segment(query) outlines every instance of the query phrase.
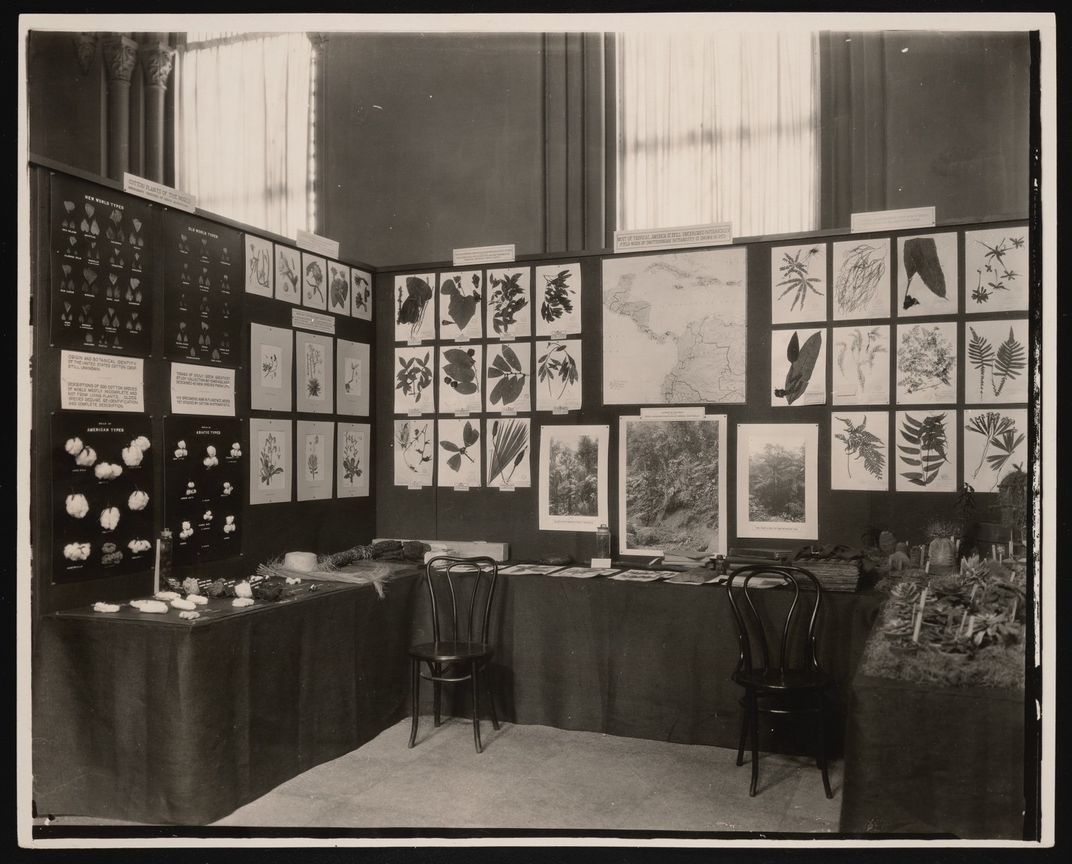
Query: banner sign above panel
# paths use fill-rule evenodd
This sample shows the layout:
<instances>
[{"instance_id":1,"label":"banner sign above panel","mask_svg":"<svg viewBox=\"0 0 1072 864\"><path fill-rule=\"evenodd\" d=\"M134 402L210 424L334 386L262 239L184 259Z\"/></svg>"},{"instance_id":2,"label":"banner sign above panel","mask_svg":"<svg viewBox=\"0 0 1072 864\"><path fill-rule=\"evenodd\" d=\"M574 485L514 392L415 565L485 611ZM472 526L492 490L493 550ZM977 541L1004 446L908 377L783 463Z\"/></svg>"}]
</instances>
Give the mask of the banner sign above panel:
<instances>
[{"instance_id":1,"label":"banner sign above panel","mask_svg":"<svg viewBox=\"0 0 1072 864\"><path fill-rule=\"evenodd\" d=\"M301 308L292 308L292 327L333 335L336 331L335 316L316 312Z\"/></svg>"},{"instance_id":2,"label":"banner sign above panel","mask_svg":"<svg viewBox=\"0 0 1072 864\"><path fill-rule=\"evenodd\" d=\"M935 227L936 222L936 207L925 207L852 213L850 228L852 233Z\"/></svg>"},{"instance_id":3,"label":"banner sign above panel","mask_svg":"<svg viewBox=\"0 0 1072 864\"><path fill-rule=\"evenodd\" d=\"M515 260L516 254L516 244L506 244L504 245L475 247L457 248L453 250L453 263L455 267L498 262L511 262Z\"/></svg>"},{"instance_id":4,"label":"banner sign above panel","mask_svg":"<svg viewBox=\"0 0 1072 864\"><path fill-rule=\"evenodd\" d=\"M193 194L164 185L124 171L123 180L123 190L127 192L170 207L192 213L196 210L197 198Z\"/></svg>"},{"instance_id":5,"label":"banner sign above panel","mask_svg":"<svg viewBox=\"0 0 1072 864\"><path fill-rule=\"evenodd\" d=\"M733 241L732 222L725 222L663 228L614 231L614 252L640 251L697 247L729 244Z\"/></svg>"},{"instance_id":6,"label":"banner sign above panel","mask_svg":"<svg viewBox=\"0 0 1072 864\"><path fill-rule=\"evenodd\" d=\"M339 242L310 232L299 229L295 237L295 243L300 248L330 258L339 258Z\"/></svg>"}]
</instances>

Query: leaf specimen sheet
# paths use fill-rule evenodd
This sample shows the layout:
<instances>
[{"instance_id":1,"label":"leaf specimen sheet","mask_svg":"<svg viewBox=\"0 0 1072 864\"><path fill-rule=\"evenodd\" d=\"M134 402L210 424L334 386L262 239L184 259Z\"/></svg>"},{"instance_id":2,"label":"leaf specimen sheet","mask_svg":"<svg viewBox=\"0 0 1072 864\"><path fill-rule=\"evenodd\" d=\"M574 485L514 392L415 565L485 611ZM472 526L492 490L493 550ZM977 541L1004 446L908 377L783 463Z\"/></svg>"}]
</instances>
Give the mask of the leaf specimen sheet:
<instances>
[{"instance_id":1,"label":"leaf specimen sheet","mask_svg":"<svg viewBox=\"0 0 1072 864\"><path fill-rule=\"evenodd\" d=\"M884 411L835 411L831 414L831 488L839 490L887 491L889 486L888 468L889 452L889 414Z\"/></svg>"}]
</instances>

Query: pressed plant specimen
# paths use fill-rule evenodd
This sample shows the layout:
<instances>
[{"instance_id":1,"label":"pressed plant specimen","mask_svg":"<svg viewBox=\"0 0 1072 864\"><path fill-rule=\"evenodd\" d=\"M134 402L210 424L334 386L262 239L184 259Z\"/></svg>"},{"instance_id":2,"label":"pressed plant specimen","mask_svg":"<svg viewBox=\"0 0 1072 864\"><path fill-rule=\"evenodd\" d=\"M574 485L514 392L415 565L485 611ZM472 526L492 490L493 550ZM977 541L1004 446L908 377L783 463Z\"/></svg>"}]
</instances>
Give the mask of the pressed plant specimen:
<instances>
[{"instance_id":1,"label":"pressed plant specimen","mask_svg":"<svg viewBox=\"0 0 1072 864\"><path fill-rule=\"evenodd\" d=\"M347 308L349 297L349 282L348 275L342 268L330 267L330 284L329 289L332 308Z\"/></svg>"},{"instance_id":2,"label":"pressed plant specimen","mask_svg":"<svg viewBox=\"0 0 1072 864\"><path fill-rule=\"evenodd\" d=\"M875 295L878 286L886 272L886 250L866 243L861 243L849 251L844 259L835 284L835 299L840 310L847 315L857 311L867 309Z\"/></svg>"},{"instance_id":3,"label":"pressed plant specimen","mask_svg":"<svg viewBox=\"0 0 1072 864\"><path fill-rule=\"evenodd\" d=\"M432 373L430 365L430 352L426 352L422 358L416 355L409 357L399 356L400 367L396 374L396 382L395 389L399 390L405 395L412 398L415 402L419 402L424 391L432 381Z\"/></svg>"},{"instance_id":4,"label":"pressed plant specimen","mask_svg":"<svg viewBox=\"0 0 1072 864\"><path fill-rule=\"evenodd\" d=\"M284 473L284 469L281 464L282 460L281 449L274 434L269 433L263 438L259 453L259 462L260 468L259 477L261 486L271 486L274 477Z\"/></svg>"},{"instance_id":5,"label":"pressed plant specimen","mask_svg":"<svg viewBox=\"0 0 1072 864\"><path fill-rule=\"evenodd\" d=\"M881 448L885 446L881 438L866 429L867 417L858 425L852 423L851 418L837 417L845 426L842 432L835 434L835 438L842 442L846 457L846 468L848 476L851 477L852 461L862 461L866 471L877 479L881 479L884 473L886 458Z\"/></svg>"},{"instance_id":6,"label":"pressed plant specimen","mask_svg":"<svg viewBox=\"0 0 1072 864\"><path fill-rule=\"evenodd\" d=\"M248 274L260 288L269 288L269 248L255 248L251 245L247 252Z\"/></svg>"},{"instance_id":7,"label":"pressed plant specimen","mask_svg":"<svg viewBox=\"0 0 1072 864\"><path fill-rule=\"evenodd\" d=\"M942 299L946 298L946 289L945 276L939 258L935 240L930 237L918 237L907 239L904 244L902 256L905 275L907 279L903 307L906 310L919 303L918 298L911 296L910 292L914 278L918 275L920 280L934 295Z\"/></svg>"},{"instance_id":8,"label":"pressed plant specimen","mask_svg":"<svg viewBox=\"0 0 1072 864\"><path fill-rule=\"evenodd\" d=\"M362 443L359 437L347 431L344 438L342 466L344 478L348 482L353 483L364 474L360 461Z\"/></svg>"},{"instance_id":9,"label":"pressed plant specimen","mask_svg":"<svg viewBox=\"0 0 1072 864\"><path fill-rule=\"evenodd\" d=\"M278 270L280 274L284 279L283 288L283 293L289 293L294 294L298 293L298 289L300 274L288 254L280 251L278 255Z\"/></svg>"},{"instance_id":10,"label":"pressed plant specimen","mask_svg":"<svg viewBox=\"0 0 1072 864\"><path fill-rule=\"evenodd\" d=\"M510 485L513 475L528 453L529 443L529 429L528 422L512 419L510 420L495 420L492 425L492 446L489 469L488 484L492 485L498 477L503 485Z\"/></svg>"},{"instance_id":11,"label":"pressed plant specimen","mask_svg":"<svg viewBox=\"0 0 1072 864\"><path fill-rule=\"evenodd\" d=\"M444 279L440 289L441 295L448 296L449 300L447 311L448 318L444 318L441 323L445 325L453 324L459 332L464 331L474 316L481 300L480 288L481 279L478 273L471 274L472 290L467 294L462 285L462 274L455 274Z\"/></svg>"},{"instance_id":12,"label":"pressed plant specimen","mask_svg":"<svg viewBox=\"0 0 1072 864\"><path fill-rule=\"evenodd\" d=\"M998 397L1008 381L1017 379L1027 367L1026 351L1023 344L1015 338L1014 329L1010 326L1008 338L999 344L996 351L988 338L976 332L973 327L969 327L971 337L968 347L968 362L979 374L979 395L983 395L987 372L990 372L991 388L994 397Z\"/></svg>"},{"instance_id":13,"label":"pressed plant specimen","mask_svg":"<svg viewBox=\"0 0 1072 864\"><path fill-rule=\"evenodd\" d=\"M503 272L501 276L493 273L490 277L492 289L489 299L489 306L493 309L492 322L495 332L499 334L510 332L517 322L517 314L528 305L527 289L518 283L524 271L517 271L512 273Z\"/></svg>"},{"instance_id":14,"label":"pressed plant specimen","mask_svg":"<svg viewBox=\"0 0 1072 864\"><path fill-rule=\"evenodd\" d=\"M396 434L396 442L401 450L404 464L414 473L423 473L420 468L423 464L431 461L432 457L430 451L432 446L428 432L430 423L426 422L420 423L411 423L407 421L401 424Z\"/></svg>"},{"instance_id":15,"label":"pressed plant specimen","mask_svg":"<svg viewBox=\"0 0 1072 864\"><path fill-rule=\"evenodd\" d=\"M986 303L995 292L1009 290L1010 284L1016 281L1020 275L1006 266L1004 258L1011 250L1023 248L1025 238L1021 237L1002 237L994 246L980 240L974 241L986 249L983 268L977 269L977 284L971 295L971 299L978 304ZM984 285L984 270L986 281Z\"/></svg>"},{"instance_id":16,"label":"pressed plant specimen","mask_svg":"<svg viewBox=\"0 0 1072 864\"><path fill-rule=\"evenodd\" d=\"M405 294L401 286L398 287L397 304L398 309L396 319L398 325L410 324L410 338L415 338L419 335L428 303L432 298L432 290L427 281L417 276L408 276L405 280Z\"/></svg>"},{"instance_id":17,"label":"pressed plant specimen","mask_svg":"<svg viewBox=\"0 0 1072 864\"><path fill-rule=\"evenodd\" d=\"M946 419L945 414L931 414L920 420L907 413L900 429L900 436L906 443L898 445L902 461L911 469L900 474L915 486L927 487L936 479L943 465L948 461Z\"/></svg>"},{"instance_id":18,"label":"pressed plant specimen","mask_svg":"<svg viewBox=\"0 0 1072 864\"><path fill-rule=\"evenodd\" d=\"M775 388L774 395L779 398L785 398L790 405L800 397L808 387L822 344L822 331L817 331L805 340L802 347L799 342L798 334L795 330L787 346L786 356L790 365L786 374L784 388Z\"/></svg>"},{"instance_id":19,"label":"pressed plant specimen","mask_svg":"<svg viewBox=\"0 0 1072 864\"><path fill-rule=\"evenodd\" d=\"M370 284L368 279L356 272L353 272L353 303L355 311L369 311L370 289Z\"/></svg>"},{"instance_id":20,"label":"pressed plant specimen","mask_svg":"<svg viewBox=\"0 0 1072 864\"><path fill-rule=\"evenodd\" d=\"M313 260L305 268L305 282L309 289L309 297L318 299L322 303L325 299L322 287L324 279L324 273L319 261Z\"/></svg>"},{"instance_id":21,"label":"pressed plant specimen","mask_svg":"<svg viewBox=\"0 0 1072 864\"><path fill-rule=\"evenodd\" d=\"M1025 440L1025 435L1018 430L1014 419L995 411L990 411L973 416L966 426L967 431L980 435L985 442L980 459L972 474L973 479L977 477L985 461L995 477L994 487L997 485L999 474L1013 455L1017 447ZM991 453L991 447L997 452Z\"/></svg>"},{"instance_id":22,"label":"pressed plant specimen","mask_svg":"<svg viewBox=\"0 0 1072 864\"><path fill-rule=\"evenodd\" d=\"M802 311L809 293L822 297L823 293L815 288L815 283L822 281L818 277L810 276L809 271L812 259L821 251L816 247L806 248L798 248L793 255L788 252L783 253L782 261L778 268L781 279L775 288L784 288L777 298L781 300L788 294L792 294L791 311L795 310L799 302Z\"/></svg>"},{"instance_id":23,"label":"pressed plant specimen","mask_svg":"<svg viewBox=\"0 0 1072 864\"><path fill-rule=\"evenodd\" d=\"M543 300L541 304L541 315L544 321L553 323L573 311L573 303L572 296L575 292L570 285L571 269L560 270L555 276L543 275L545 282Z\"/></svg>"},{"instance_id":24,"label":"pressed plant specimen","mask_svg":"<svg viewBox=\"0 0 1072 864\"><path fill-rule=\"evenodd\" d=\"M538 382L547 382L548 392L556 399L561 398L567 387L572 387L580 379L575 359L568 350L566 343L553 339L548 345L547 350L537 361L537 370ZM553 394L553 386L557 383L561 384L557 395Z\"/></svg>"},{"instance_id":25,"label":"pressed plant specimen","mask_svg":"<svg viewBox=\"0 0 1072 864\"><path fill-rule=\"evenodd\" d=\"M452 454L447 460L447 464L455 473L460 470L463 458L467 459L471 465L476 463L468 451L478 443L480 436L478 429L473 426L471 422L466 421L463 428L461 442L457 443L447 440L440 441L440 448Z\"/></svg>"},{"instance_id":26,"label":"pressed plant specimen","mask_svg":"<svg viewBox=\"0 0 1072 864\"><path fill-rule=\"evenodd\" d=\"M872 327L865 332L862 328L854 328L850 339L836 342L837 353L836 360L839 369L846 378L850 377L849 363L854 373L857 394L865 394L868 389L867 384L873 372L876 355L887 352L882 333L878 327Z\"/></svg>"},{"instance_id":27,"label":"pressed plant specimen","mask_svg":"<svg viewBox=\"0 0 1072 864\"><path fill-rule=\"evenodd\" d=\"M908 331L902 332L897 354L897 365L900 375L898 383L910 394L951 385L951 374L956 372L956 350L938 326L913 325Z\"/></svg>"},{"instance_id":28,"label":"pressed plant specimen","mask_svg":"<svg viewBox=\"0 0 1072 864\"><path fill-rule=\"evenodd\" d=\"M501 402L504 406L513 404L521 394L528 380L528 374L524 371L518 355L509 345L503 345L487 370L488 379L498 378L490 394L490 404L497 404Z\"/></svg>"},{"instance_id":29,"label":"pressed plant specimen","mask_svg":"<svg viewBox=\"0 0 1072 864\"><path fill-rule=\"evenodd\" d=\"M469 395L477 392L478 388L475 362L475 350L470 348L465 350L455 348L445 350L443 356L446 362L443 368L444 382L461 395Z\"/></svg>"}]
</instances>

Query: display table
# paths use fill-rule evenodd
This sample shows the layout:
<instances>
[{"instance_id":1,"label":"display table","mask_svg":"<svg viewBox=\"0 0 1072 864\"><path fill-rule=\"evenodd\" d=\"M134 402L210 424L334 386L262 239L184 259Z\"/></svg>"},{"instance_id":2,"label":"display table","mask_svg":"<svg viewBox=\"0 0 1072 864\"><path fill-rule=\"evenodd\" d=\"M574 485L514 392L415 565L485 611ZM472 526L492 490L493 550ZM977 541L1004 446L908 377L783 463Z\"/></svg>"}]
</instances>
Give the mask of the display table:
<instances>
[{"instance_id":1,"label":"display table","mask_svg":"<svg viewBox=\"0 0 1072 864\"><path fill-rule=\"evenodd\" d=\"M33 665L34 800L38 814L76 814L154 823L202 824L214 821L309 768L355 749L406 715L408 696L406 649L416 571L409 567L388 578L382 601L372 587L320 581L319 589L279 603L261 602L231 615L228 601L211 601L223 608L194 622L126 610L111 615L76 609L43 617L35 639Z\"/></svg>"},{"instance_id":2,"label":"display table","mask_svg":"<svg viewBox=\"0 0 1072 864\"><path fill-rule=\"evenodd\" d=\"M624 582L598 578L589 580L543 576L500 575L492 624L496 650L492 663L492 678L501 715L513 722L658 740L736 748L739 734L741 688L730 680L738 659L736 628L724 586ZM842 706L857 663L880 604L882 595L827 592L818 629L820 661L835 677L834 706ZM776 748L790 752L814 752L814 731L799 722L793 727L804 735L780 736ZM784 614L792 595L787 590L755 591L759 606L771 604ZM417 597L414 640L427 639L427 596L423 589ZM829 729L832 749L840 747L840 722ZM468 690L461 686L455 705L464 714ZM768 749L776 742L767 734L761 746ZM430 686L421 691L430 700Z\"/></svg>"}]
</instances>

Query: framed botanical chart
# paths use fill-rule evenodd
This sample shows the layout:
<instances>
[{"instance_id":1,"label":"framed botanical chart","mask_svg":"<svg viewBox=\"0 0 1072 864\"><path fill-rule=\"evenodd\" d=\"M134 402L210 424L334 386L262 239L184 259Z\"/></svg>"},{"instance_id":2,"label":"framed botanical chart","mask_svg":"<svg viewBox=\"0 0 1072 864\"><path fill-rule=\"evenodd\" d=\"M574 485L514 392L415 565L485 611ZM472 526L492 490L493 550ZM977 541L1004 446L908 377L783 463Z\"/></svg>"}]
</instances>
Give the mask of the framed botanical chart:
<instances>
[{"instance_id":1,"label":"framed botanical chart","mask_svg":"<svg viewBox=\"0 0 1072 864\"><path fill-rule=\"evenodd\" d=\"M896 454L896 491L957 492L957 423L955 410L929 410L925 409L897 411L895 428Z\"/></svg>"},{"instance_id":2,"label":"framed botanical chart","mask_svg":"<svg viewBox=\"0 0 1072 864\"><path fill-rule=\"evenodd\" d=\"M897 327L896 370L896 399L898 404L948 404L957 402L957 326L955 322L922 322L913 324L900 323Z\"/></svg>"},{"instance_id":3,"label":"framed botanical chart","mask_svg":"<svg viewBox=\"0 0 1072 864\"><path fill-rule=\"evenodd\" d=\"M336 498L368 497L370 493L370 444L371 426L365 423L342 423L337 423L337 435Z\"/></svg>"},{"instance_id":4,"label":"framed botanical chart","mask_svg":"<svg viewBox=\"0 0 1072 864\"><path fill-rule=\"evenodd\" d=\"M268 419L253 417L249 421L251 459L250 457L249 503L253 505L291 501L293 496L292 455L292 444L293 422L289 420Z\"/></svg>"},{"instance_id":5,"label":"framed botanical chart","mask_svg":"<svg viewBox=\"0 0 1072 864\"><path fill-rule=\"evenodd\" d=\"M834 243L832 254L833 267L832 306L832 316L835 321L862 319L885 318L890 317L891 269L891 244L889 238L868 238Z\"/></svg>"},{"instance_id":6,"label":"framed botanical chart","mask_svg":"<svg viewBox=\"0 0 1072 864\"><path fill-rule=\"evenodd\" d=\"M884 411L848 411L832 411L831 418L831 490L889 491L889 413Z\"/></svg>"},{"instance_id":7,"label":"framed botanical chart","mask_svg":"<svg viewBox=\"0 0 1072 864\"><path fill-rule=\"evenodd\" d=\"M298 462L295 471L297 478L296 488L298 501L332 498L333 492L334 440L334 423L326 421L315 421L297 420L296 449Z\"/></svg>"},{"instance_id":8,"label":"framed botanical chart","mask_svg":"<svg viewBox=\"0 0 1072 864\"><path fill-rule=\"evenodd\" d=\"M333 393L333 362L332 337L298 331L296 335L296 364L297 408L298 412L323 413L332 413Z\"/></svg>"},{"instance_id":9,"label":"framed botanical chart","mask_svg":"<svg viewBox=\"0 0 1072 864\"><path fill-rule=\"evenodd\" d=\"M958 312L960 293L958 289L957 233L942 233L921 236L901 237L897 239L898 261L898 299L897 314L902 317L954 314Z\"/></svg>"},{"instance_id":10,"label":"framed botanical chart","mask_svg":"<svg viewBox=\"0 0 1072 864\"><path fill-rule=\"evenodd\" d=\"M292 411L292 365L294 332L288 328L279 328L251 322L250 327L250 397L252 410L281 411Z\"/></svg>"},{"instance_id":11,"label":"framed botanical chart","mask_svg":"<svg viewBox=\"0 0 1072 864\"><path fill-rule=\"evenodd\" d=\"M536 336L557 337L580 334L582 330L581 308L582 280L579 261L539 266L535 268L535 295L533 315L536 320Z\"/></svg>"},{"instance_id":12,"label":"framed botanical chart","mask_svg":"<svg viewBox=\"0 0 1072 864\"><path fill-rule=\"evenodd\" d=\"M827 243L807 243L803 245L775 247L771 249L771 286L772 324L787 324L813 322L825 322L827 318Z\"/></svg>"},{"instance_id":13,"label":"framed botanical chart","mask_svg":"<svg viewBox=\"0 0 1072 864\"><path fill-rule=\"evenodd\" d=\"M816 539L818 535L818 426L814 424L737 424L737 535L743 537L759 537L793 539Z\"/></svg>"},{"instance_id":14,"label":"framed botanical chart","mask_svg":"<svg viewBox=\"0 0 1072 864\"><path fill-rule=\"evenodd\" d=\"M890 399L890 326L886 324L877 325L864 324L856 326L833 327L831 331L831 341L833 357L832 404L839 405L888 404Z\"/></svg>"}]
</instances>

